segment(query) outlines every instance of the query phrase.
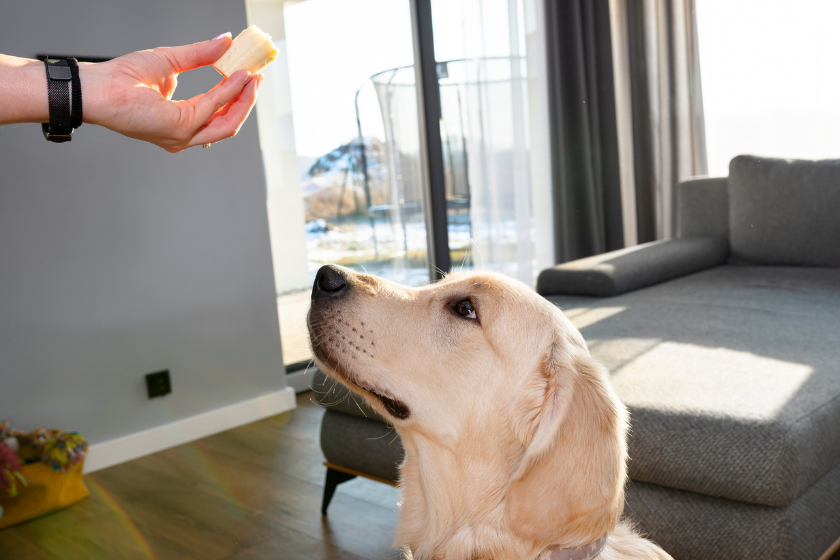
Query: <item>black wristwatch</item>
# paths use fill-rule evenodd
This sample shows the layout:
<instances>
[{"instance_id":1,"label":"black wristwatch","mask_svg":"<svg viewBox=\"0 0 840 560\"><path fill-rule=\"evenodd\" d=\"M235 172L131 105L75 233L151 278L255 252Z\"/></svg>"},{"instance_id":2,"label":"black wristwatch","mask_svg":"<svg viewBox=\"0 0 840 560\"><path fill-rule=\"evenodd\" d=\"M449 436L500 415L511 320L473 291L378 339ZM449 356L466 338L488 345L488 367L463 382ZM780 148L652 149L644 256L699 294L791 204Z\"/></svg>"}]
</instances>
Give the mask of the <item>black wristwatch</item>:
<instances>
[{"instance_id":1,"label":"black wristwatch","mask_svg":"<svg viewBox=\"0 0 840 560\"><path fill-rule=\"evenodd\" d=\"M81 86L79 78L78 63L74 57L60 60L52 59L44 59L47 76L49 111L50 122L42 124L43 134L48 141L57 142L64 142L71 141L73 130L81 126L82 122L82 101Z\"/></svg>"}]
</instances>

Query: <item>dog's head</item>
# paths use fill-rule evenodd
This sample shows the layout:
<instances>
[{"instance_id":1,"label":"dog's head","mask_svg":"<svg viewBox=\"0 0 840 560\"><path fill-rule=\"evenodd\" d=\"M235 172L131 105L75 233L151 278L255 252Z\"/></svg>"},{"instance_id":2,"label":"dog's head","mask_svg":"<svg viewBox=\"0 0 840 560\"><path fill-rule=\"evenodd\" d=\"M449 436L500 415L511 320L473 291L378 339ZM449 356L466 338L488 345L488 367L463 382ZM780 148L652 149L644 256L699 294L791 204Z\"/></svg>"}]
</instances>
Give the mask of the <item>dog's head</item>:
<instances>
[{"instance_id":1,"label":"dog's head","mask_svg":"<svg viewBox=\"0 0 840 560\"><path fill-rule=\"evenodd\" d=\"M416 557L435 557L443 552L447 558L507 555L498 546L529 553L550 544L577 546L591 542L613 528L622 510L625 473L626 412L612 392L605 370L593 361L580 334L556 307L521 283L493 273L458 273L425 287L412 289L336 266L326 266L316 276L308 321L312 349L319 367L361 395L398 429L407 451L402 470L404 501L397 537L413 547Z\"/></svg>"}]
</instances>

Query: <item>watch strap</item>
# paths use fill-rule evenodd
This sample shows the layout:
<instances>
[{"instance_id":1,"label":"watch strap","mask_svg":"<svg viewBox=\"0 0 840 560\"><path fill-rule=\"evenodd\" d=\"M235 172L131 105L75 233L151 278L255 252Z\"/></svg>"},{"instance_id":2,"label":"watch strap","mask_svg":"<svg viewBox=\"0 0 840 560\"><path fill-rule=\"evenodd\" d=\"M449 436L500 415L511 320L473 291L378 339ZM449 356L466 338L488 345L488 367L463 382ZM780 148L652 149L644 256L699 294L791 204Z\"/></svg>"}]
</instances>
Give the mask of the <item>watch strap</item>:
<instances>
[{"instance_id":1,"label":"watch strap","mask_svg":"<svg viewBox=\"0 0 840 560\"><path fill-rule=\"evenodd\" d=\"M45 64L47 77L49 112L49 123L42 123L43 133L47 140L55 142L64 142L72 140L71 112L70 96L72 76L72 71L67 60L46 59Z\"/></svg>"},{"instance_id":2,"label":"watch strap","mask_svg":"<svg viewBox=\"0 0 840 560\"><path fill-rule=\"evenodd\" d=\"M82 93L79 75L79 68L78 61L74 58L66 58L67 62L70 68L72 76L71 85L71 121L70 125L74 130L80 127L83 121L82 100Z\"/></svg>"}]
</instances>

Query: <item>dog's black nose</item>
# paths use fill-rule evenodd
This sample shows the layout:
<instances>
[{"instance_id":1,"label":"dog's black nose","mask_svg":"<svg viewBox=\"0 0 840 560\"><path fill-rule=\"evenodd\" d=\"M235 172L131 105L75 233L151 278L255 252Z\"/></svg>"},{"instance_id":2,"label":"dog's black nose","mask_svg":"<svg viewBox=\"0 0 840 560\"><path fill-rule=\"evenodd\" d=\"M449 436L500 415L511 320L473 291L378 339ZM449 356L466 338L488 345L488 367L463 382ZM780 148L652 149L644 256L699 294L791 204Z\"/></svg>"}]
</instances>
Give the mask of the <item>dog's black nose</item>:
<instances>
[{"instance_id":1,"label":"dog's black nose","mask_svg":"<svg viewBox=\"0 0 840 560\"><path fill-rule=\"evenodd\" d=\"M349 285L347 278L342 270L333 265L325 265L320 268L316 276L313 286L311 297L312 300L329 297L336 297L342 295L348 291Z\"/></svg>"}]
</instances>

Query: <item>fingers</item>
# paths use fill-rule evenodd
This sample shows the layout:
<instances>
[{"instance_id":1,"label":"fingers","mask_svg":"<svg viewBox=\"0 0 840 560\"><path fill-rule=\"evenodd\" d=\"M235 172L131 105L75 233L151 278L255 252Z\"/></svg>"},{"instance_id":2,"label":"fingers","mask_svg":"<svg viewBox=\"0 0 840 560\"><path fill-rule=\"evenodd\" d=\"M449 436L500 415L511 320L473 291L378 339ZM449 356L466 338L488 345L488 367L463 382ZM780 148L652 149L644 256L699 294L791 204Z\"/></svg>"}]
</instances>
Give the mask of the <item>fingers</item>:
<instances>
[{"instance_id":1,"label":"fingers","mask_svg":"<svg viewBox=\"0 0 840 560\"><path fill-rule=\"evenodd\" d=\"M225 80L212 89L208 93L198 97L194 103L195 111L194 121L193 125L196 129L205 123L212 117L214 113L220 109L242 92L245 85L252 76L245 70L241 70L236 72L229 78Z\"/></svg>"},{"instance_id":2,"label":"fingers","mask_svg":"<svg viewBox=\"0 0 840 560\"><path fill-rule=\"evenodd\" d=\"M211 64L220 58L233 42L228 32L212 40L176 47L162 47L155 50L160 52L169 62L172 67L173 72L178 73L190 70Z\"/></svg>"},{"instance_id":3,"label":"fingers","mask_svg":"<svg viewBox=\"0 0 840 560\"><path fill-rule=\"evenodd\" d=\"M264 78L261 74L255 74L242 91L240 95L225 106L217 113L213 114L193 138L189 145L192 146L217 142L235 135L249 115L256 101L258 89Z\"/></svg>"}]
</instances>

